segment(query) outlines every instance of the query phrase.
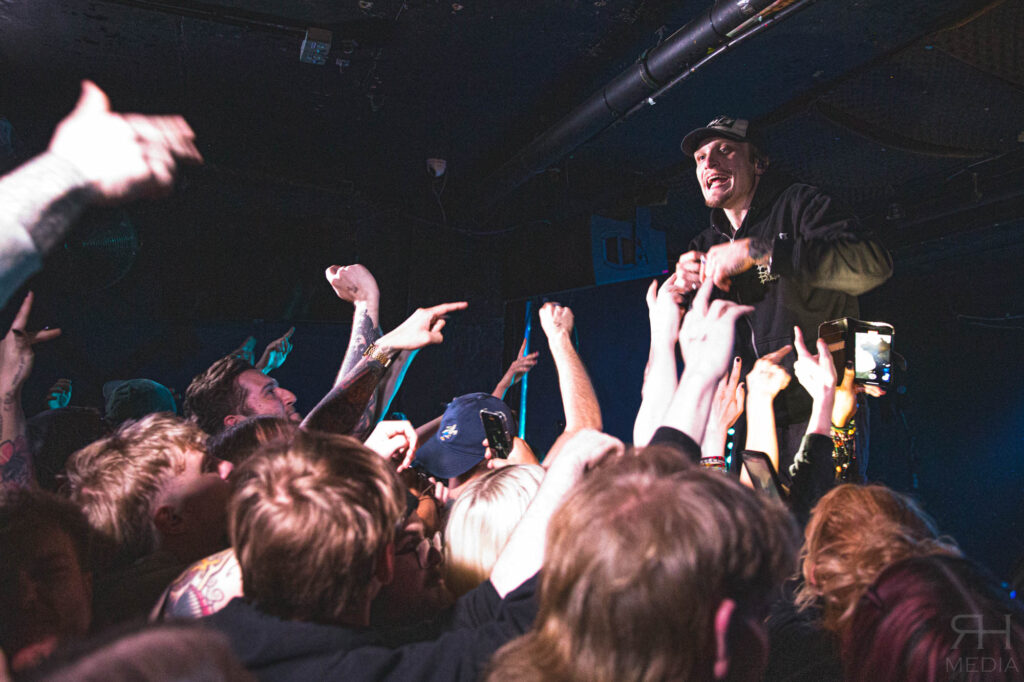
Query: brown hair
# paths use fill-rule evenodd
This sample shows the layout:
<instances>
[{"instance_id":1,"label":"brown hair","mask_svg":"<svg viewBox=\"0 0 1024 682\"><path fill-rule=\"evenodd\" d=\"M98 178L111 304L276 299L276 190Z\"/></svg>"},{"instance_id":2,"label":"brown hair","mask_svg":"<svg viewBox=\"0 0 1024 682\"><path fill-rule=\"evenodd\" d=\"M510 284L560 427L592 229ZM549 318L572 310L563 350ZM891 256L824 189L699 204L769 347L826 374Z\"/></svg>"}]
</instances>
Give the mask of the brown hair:
<instances>
[{"instance_id":1,"label":"brown hair","mask_svg":"<svg viewBox=\"0 0 1024 682\"><path fill-rule=\"evenodd\" d=\"M858 599L886 566L905 557L937 553L960 554L951 540L939 538L934 522L913 499L880 485L843 484L829 491L815 506L805 532L805 541L801 554L804 580L797 591L797 604L803 609L820 602L823 609L823 625L829 630L840 634L848 623Z\"/></svg>"},{"instance_id":2,"label":"brown hair","mask_svg":"<svg viewBox=\"0 0 1024 682\"><path fill-rule=\"evenodd\" d=\"M210 437L207 443L210 455L217 459L227 461L238 466L255 453L260 446L277 439L286 441L294 437L298 427L294 422L281 417L270 415L257 415L245 419Z\"/></svg>"},{"instance_id":3,"label":"brown hair","mask_svg":"<svg viewBox=\"0 0 1024 682\"><path fill-rule=\"evenodd\" d=\"M488 680L701 680L711 678L715 656L714 615L722 599L734 599L740 614L759 614L772 590L793 570L796 542L794 525L782 506L761 498L726 477L691 467L668 476L627 466L622 470L613 464L596 470L568 496L553 518L548 533L540 594L540 611L531 631L503 647L495 656Z\"/></svg>"},{"instance_id":4,"label":"brown hair","mask_svg":"<svg viewBox=\"0 0 1024 682\"><path fill-rule=\"evenodd\" d=\"M195 377L187 388L183 408L184 414L195 422L208 434L215 435L225 428L224 417L233 414L245 414L244 409L246 397L245 391L238 383L237 378L245 371L254 368L248 362L234 355L229 355L218 360L202 373Z\"/></svg>"},{"instance_id":5,"label":"brown hair","mask_svg":"<svg viewBox=\"0 0 1024 682\"><path fill-rule=\"evenodd\" d=\"M50 533L52 528L61 530L69 537L82 570L89 571L91 564L91 530L87 519L80 508L70 501L52 493L38 489L15 489L0 491L0 555L5 551L5 547L17 537L33 537L41 533Z\"/></svg>"},{"instance_id":6,"label":"brown hair","mask_svg":"<svg viewBox=\"0 0 1024 682\"><path fill-rule=\"evenodd\" d=\"M110 436L95 442L73 454L67 464L67 484L71 499L83 509L92 527L114 550L114 564L126 564L156 550L157 536L153 522L154 504L161 489L167 481L185 470L189 451L205 453L205 435L196 426L168 413L151 414L136 422L126 422Z\"/></svg>"},{"instance_id":7,"label":"brown hair","mask_svg":"<svg viewBox=\"0 0 1024 682\"><path fill-rule=\"evenodd\" d=\"M405 491L387 462L352 437L300 431L290 444L270 443L237 471L237 489L229 508L229 530L242 573L244 595L266 612L284 619L330 623L340 622L365 600L381 550L392 541L405 507Z\"/></svg>"}]
</instances>

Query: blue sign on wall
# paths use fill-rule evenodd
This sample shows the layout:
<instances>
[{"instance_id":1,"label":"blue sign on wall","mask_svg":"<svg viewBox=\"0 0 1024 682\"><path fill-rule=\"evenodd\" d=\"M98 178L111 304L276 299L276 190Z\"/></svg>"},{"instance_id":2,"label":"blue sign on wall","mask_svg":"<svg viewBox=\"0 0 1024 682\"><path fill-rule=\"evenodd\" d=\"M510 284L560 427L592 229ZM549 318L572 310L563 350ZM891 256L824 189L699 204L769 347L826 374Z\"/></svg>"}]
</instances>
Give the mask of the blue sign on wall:
<instances>
[{"instance_id":1,"label":"blue sign on wall","mask_svg":"<svg viewBox=\"0 0 1024 682\"><path fill-rule=\"evenodd\" d=\"M657 276L666 272L667 263L665 232L651 229L651 213L649 207L637 207L634 221L621 221L595 215L591 217L592 255L595 283L599 285L603 284Z\"/></svg>"}]
</instances>

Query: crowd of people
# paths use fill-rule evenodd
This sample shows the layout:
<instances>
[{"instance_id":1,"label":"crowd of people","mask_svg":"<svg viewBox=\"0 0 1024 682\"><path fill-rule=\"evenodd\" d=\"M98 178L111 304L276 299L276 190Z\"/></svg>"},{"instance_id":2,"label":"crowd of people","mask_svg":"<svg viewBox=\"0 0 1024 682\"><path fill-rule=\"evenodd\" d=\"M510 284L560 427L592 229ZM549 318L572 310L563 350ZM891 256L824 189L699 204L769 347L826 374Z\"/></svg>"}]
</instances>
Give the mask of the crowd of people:
<instances>
[{"instance_id":1,"label":"crowd of people","mask_svg":"<svg viewBox=\"0 0 1024 682\"><path fill-rule=\"evenodd\" d=\"M819 322L857 314L856 296L888 278L889 255L820 191L773 173L755 129L745 120L721 117L687 135L681 149L691 156L713 221L664 282L649 287L650 353L631 444L603 432L601 407L573 341L573 310L549 301L537 313L557 374L565 427L547 453L520 439L504 395L539 359L522 351L490 393L470 385L435 419L421 426L387 416L407 365L421 348L444 342L445 323L471 302L447 302L418 310L389 332L380 325L378 284L364 265L331 266L326 283L353 308L352 331L333 386L306 416L296 410L296 396L271 376L292 351L292 330L270 344L258 359L249 340L194 378L181 399L152 377L111 383L103 412L68 406L66 383L54 386L47 411L27 420L20 396L37 348L60 330L29 331L33 295L25 297L0 348L0 679L67 680L414 680L1024 680L1024 608L1006 586L961 551L911 496L868 483L855 431L864 389L816 335ZM177 164L202 161L183 119L114 113L99 87L87 82L76 109L59 125L48 151L0 180L0 296L5 302L65 236L82 207L170 191Z\"/></svg>"}]
</instances>

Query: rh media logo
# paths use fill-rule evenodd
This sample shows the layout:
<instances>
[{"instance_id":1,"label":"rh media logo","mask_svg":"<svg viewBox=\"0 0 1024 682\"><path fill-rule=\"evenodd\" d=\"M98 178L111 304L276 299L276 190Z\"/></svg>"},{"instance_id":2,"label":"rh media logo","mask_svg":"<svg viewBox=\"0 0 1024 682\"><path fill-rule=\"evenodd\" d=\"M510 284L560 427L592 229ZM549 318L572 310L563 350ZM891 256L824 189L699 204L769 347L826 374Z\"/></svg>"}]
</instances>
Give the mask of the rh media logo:
<instances>
[{"instance_id":1,"label":"rh media logo","mask_svg":"<svg viewBox=\"0 0 1024 682\"><path fill-rule=\"evenodd\" d=\"M960 614L951 619L951 628L958 636L946 661L947 673L993 673L1020 672L1015 657L1009 654L999 655L1000 651L1009 652L1011 648L1012 620L1010 614L1005 615L1004 623L999 627L987 630L981 614ZM985 646L993 643L985 637L997 637L1002 640L998 647Z\"/></svg>"}]
</instances>

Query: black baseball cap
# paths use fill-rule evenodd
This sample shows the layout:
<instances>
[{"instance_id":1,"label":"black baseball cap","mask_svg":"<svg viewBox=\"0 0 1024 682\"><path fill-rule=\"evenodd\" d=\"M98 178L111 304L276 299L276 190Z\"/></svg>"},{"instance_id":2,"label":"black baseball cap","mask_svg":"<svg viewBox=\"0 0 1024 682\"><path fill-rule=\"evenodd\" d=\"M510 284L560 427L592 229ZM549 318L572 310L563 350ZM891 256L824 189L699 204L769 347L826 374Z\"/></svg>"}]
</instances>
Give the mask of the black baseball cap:
<instances>
[{"instance_id":1,"label":"black baseball cap","mask_svg":"<svg viewBox=\"0 0 1024 682\"><path fill-rule=\"evenodd\" d=\"M690 157L705 140L715 137L721 137L735 141L751 143L758 150L763 151L763 139L759 130L746 119L740 119L727 116L719 116L711 121L705 126L692 131L683 138L680 147L684 154Z\"/></svg>"}]
</instances>

